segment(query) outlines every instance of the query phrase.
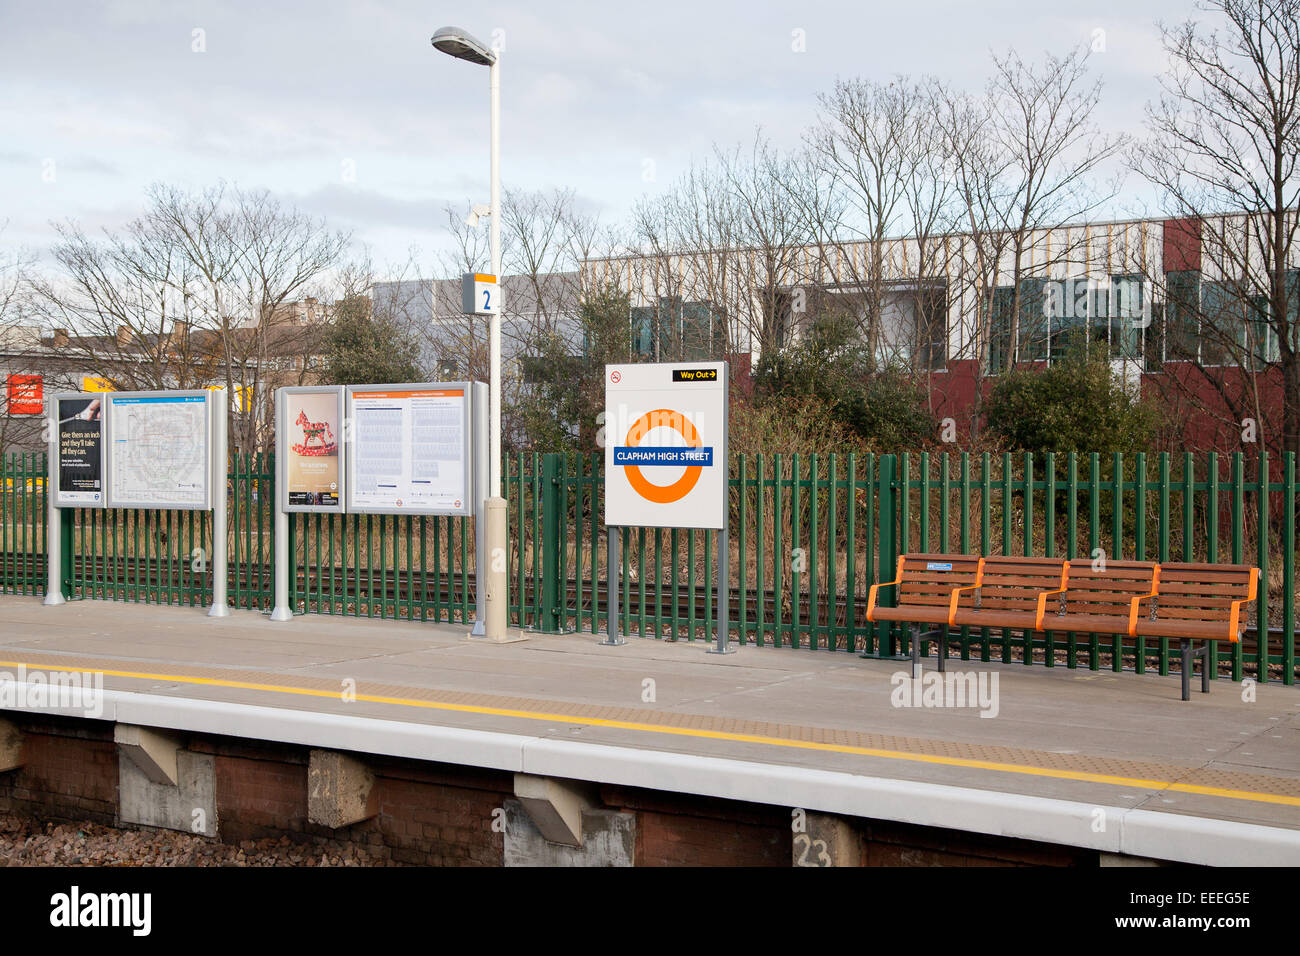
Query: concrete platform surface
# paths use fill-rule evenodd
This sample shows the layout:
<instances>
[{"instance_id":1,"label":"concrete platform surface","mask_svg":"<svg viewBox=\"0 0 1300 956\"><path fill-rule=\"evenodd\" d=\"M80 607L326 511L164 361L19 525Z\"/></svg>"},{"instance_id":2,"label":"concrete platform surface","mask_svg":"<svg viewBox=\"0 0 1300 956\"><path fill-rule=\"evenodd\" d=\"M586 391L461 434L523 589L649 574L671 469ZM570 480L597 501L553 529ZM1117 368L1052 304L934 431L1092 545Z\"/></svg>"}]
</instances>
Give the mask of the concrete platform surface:
<instances>
[{"instance_id":1,"label":"concrete platform surface","mask_svg":"<svg viewBox=\"0 0 1300 956\"><path fill-rule=\"evenodd\" d=\"M321 744L327 726L353 750L396 754L389 731L427 740L413 751L424 758L500 767L515 760L511 747L570 769L572 776L781 802L799 796L827 810L1136 852L1137 826L1178 834L1164 858L1221 863L1253 857L1206 849L1216 843L1275 847L1268 862L1300 863L1300 689L1271 684L1250 689L1222 679L1187 703L1179 699L1179 678L951 660L949 669L977 699L943 699L928 660L919 684L906 680L906 662L864 660L839 652L743 647L730 656L706 655L706 645L631 638L624 648L601 647L591 634L531 635L525 642L497 645L468 641L464 627L311 615L278 624L248 610L211 620L199 609L85 600L47 608L35 597L0 596L0 685L25 670L102 673L106 695L120 707L153 708L160 725L199 731L200 715L256 715L257 737ZM1129 842L1118 846L1116 818L1130 821Z\"/></svg>"}]
</instances>

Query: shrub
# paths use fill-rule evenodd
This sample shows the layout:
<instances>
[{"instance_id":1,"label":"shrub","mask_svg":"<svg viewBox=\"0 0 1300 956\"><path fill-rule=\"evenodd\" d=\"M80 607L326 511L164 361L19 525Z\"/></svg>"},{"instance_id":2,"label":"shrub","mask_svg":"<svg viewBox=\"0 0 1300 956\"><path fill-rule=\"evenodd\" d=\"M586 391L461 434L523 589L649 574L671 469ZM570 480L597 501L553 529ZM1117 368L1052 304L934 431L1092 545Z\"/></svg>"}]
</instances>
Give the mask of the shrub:
<instances>
[{"instance_id":1,"label":"shrub","mask_svg":"<svg viewBox=\"0 0 1300 956\"><path fill-rule=\"evenodd\" d=\"M885 453L897 453L922 449L933 442L938 424L927 406L925 393L911 377L901 371L889 369L872 376L862 385L845 395L838 404L838 418L873 450Z\"/></svg>"},{"instance_id":2,"label":"shrub","mask_svg":"<svg viewBox=\"0 0 1300 956\"><path fill-rule=\"evenodd\" d=\"M867 450L855 434L835 419L829 407L815 396L805 395L782 400L769 399L752 401L732 399L729 426L729 449L732 456L762 454L766 456L798 454L862 451Z\"/></svg>"},{"instance_id":3,"label":"shrub","mask_svg":"<svg viewBox=\"0 0 1300 956\"><path fill-rule=\"evenodd\" d=\"M1065 360L1043 371L1016 371L1003 376L991 391L985 405L985 419L988 429L1002 439L1010 450L1038 452L1130 452L1150 449L1161 423L1158 408L1131 395L1114 376L1107 360Z\"/></svg>"}]
</instances>

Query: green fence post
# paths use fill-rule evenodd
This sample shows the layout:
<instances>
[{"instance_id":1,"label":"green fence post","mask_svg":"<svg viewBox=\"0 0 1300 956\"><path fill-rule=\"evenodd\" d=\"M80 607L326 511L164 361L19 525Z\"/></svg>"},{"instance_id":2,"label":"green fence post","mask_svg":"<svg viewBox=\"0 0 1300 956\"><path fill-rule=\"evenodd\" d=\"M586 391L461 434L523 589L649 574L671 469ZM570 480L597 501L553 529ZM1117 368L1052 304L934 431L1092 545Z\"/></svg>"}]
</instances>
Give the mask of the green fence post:
<instances>
[{"instance_id":1,"label":"green fence post","mask_svg":"<svg viewBox=\"0 0 1300 956\"><path fill-rule=\"evenodd\" d=\"M878 580L893 580L897 561L896 500L894 482L896 455L881 455L879 459L878 478L878 545L879 551ZM894 636L889 622L878 622L877 649L880 656L893 656L896 650ZM893 589L889 588L888 598L881 601L882 605L886 603L893 605Z\"/></svg>"},{"instance_id":2,"label":"green fence post","mask_svg":"<svg viewBox=\"0 0 1300 956\"><path fill-rule=\"evenodd\" d=\"M562 455L553 453L543 455L541 483L542 562L542 580L540 588L540 609L536 626L538 631L545 633L560 633L559 611L561 588L559 569L560 526L563 491L560 480Z\"/></svg>"}]
</instances>

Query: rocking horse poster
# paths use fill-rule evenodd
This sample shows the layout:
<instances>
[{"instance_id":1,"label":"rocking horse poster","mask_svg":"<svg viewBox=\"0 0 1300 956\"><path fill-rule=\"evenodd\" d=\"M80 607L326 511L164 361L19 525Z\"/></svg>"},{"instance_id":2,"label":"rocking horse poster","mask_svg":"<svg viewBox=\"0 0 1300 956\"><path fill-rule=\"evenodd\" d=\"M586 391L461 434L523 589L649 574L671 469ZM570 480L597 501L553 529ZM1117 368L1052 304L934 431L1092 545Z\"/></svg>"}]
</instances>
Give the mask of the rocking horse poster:
<instances>
[{"instance_id":1,"label":"rocking horse poster","mask_svg":"<svg viewBox=\"0 0 1300 956\"><path fill-rule=\"evenodd\" d=\"M340 454L343 412L343 390L339 387L281 388L277 432L281 486L284 490L284 510L310 512L341 512L343 472Z\"/></svg>"}]
</instances>

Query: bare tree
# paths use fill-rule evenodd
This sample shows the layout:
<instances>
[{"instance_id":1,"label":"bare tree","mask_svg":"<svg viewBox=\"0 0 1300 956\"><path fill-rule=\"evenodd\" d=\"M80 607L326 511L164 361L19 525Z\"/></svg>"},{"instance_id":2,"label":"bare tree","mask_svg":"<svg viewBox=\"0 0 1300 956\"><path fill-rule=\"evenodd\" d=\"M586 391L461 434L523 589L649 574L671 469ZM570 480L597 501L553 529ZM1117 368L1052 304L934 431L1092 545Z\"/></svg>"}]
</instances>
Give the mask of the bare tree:
<instances>
[{"instance_id":1,"label":"bare tree","mask_svg":"<svg viewBox=\"0 0 1300 956\"><path fill-rule=\"evenodd\" d=\"M530 379L545 371L537 356L553 354L560 344L571 353L582 348L578 315L583 279L581 264L599 246L602 230L597 215L584 209L574 189L534 192L506 189L502 204L502 260L501 293L503 428L507 442L519 447L526 439L517 412L530 393ZM376 308L406 315L423 343L422 349L431 377L454 375L486 381L489 373L489 316L462 314L459 278L463 273L485 271L489 257L487 230L464 220L462 210L449 204L445 209L446 228L452 240L451 248L437 260L432 280L409 279L384 284L383 303L376 301ZM413 258L400 272L412 277L420 271Z\"/></svg>"},{"instance_id":2,"label":"bare tree","mask_svg":"<svg viewBox=\"0 0 1300 956\"><path fill-rule=\"evenodd\" d=\"M196 194L162 185L151 188L146 211L122 230L95 240L71 222L57 226L61 240L53 251L63 275L40 286L44 308L70 334L55 345L69 360L104 377L117 389L189 388L222 385L230 396L231 446L251 451L269 449L273 430L273 389L292 368L298 338L306 334L302 311L289 305L324 281L341 262L351 236L284 204L266 192L219 186Z\"/></svg>"},{"instance_id":3,"label":"bare tree","mask_svg":"<svg viewBox=\"0 0 1300 956\"><path fill-rule=\"evenodd\" d=\"M1004 186L991 194L1003 197L1004 205L992 207L1000 213L1002 231L1008 235L1012 289L1007 345L1008 365L1022 359L1046 356L1046 322L1036 329L1022 329L1022 313L1043 314L1041 299L1026 302L1022 279L1044 274L1051 264L1068 260L1076 251L1060 245L1031 265L1029 257L1035 238L1047 228L1081 220L1115 196L1118 182L1099 190L1096 178L1106 163L1125 145L1123 136L1103 134L1092 117L1101 93L1101 81L1087 82L1087 48L1079 48L1061 58L1048 54L1039 65L1027 64L1013 51L994 59L995 73L986 93L989 102L987 134L1006 161L997 164Z\"/></svg>"},{"instance_id":4,"label":"bare tree","mask_svg":"<svg viewBox=\"0 0 1300 956\"><path fill-rule=\"evenodd\" d=\"M950 88L937 81L931 81L931 100L935 107L936 127L950 161L949 171L954 197L949 219L957 233L948 270L956 279L954 293L959 304L960 324L950 359L969 361L975 372L974 400L970 410L970 432L977 435L981 421L982 380L990 371L996 289L999 283L1000 266L1011 240L1003 225L1010 201L1004 175L1011 159L985 132L991 120L991 104L986 98Z\"/></svg>"},{"instance_id":5,"label":"bare tree","mask_svg":"<svg viewBox=\"0 0 1300 956\"><path fill-rule=\"evenodd\" d=\"M625 272L634 305L652 310L652 354L663 361L702 353L722 357L737 352L777 352L792 335L791 308L818 265L807 210L816 204L805 193L811 182L808 165L799 154L783 155L768 144L759 131L749 150L715 151L711 160L693 165L660 196L640 202L634 213L632 253L613 267Z\"/></svg>"},{"instance_id":6,"label":"bare tree","mask_svg":"<svg viewBox=\"0 0 1300 956\"><path fill-rule=\"evenodd\" d=\"M0 456L13 446L30 446L41 433L41 414L19 414L14 406L15 393L9 387L9 375L41 375L44 388L58 387L67 383L61 381L57 372L38 359L41 343L41 330L33 310L32 289L35 256L26 249L17 249L0 254L0 378Z\"/></svg>"},{"instance_id":7,"label":"bare tree","mask_svg":"<svg viewBox=\"0 0 1300 956\"><path fill-rule=\"evenodd\" d=\"M887 298L893 280L899 276L901 263L890 262L893 244L886 242L912 225L909 221L908 188L917 174L916 163L921 157L916 138L926 100L921 85L901 76L887 83L858 78L838 81L832 93L819 96L823 116L811 139L814 152L827 174L829 190L846 198L842 214L834 225L838 241L859 244L862 253L843 256L836 271L841 281L851 286L860 304L859 331L870 355L876 356L899 349L882 327Z\"/></svg>"},{"instance_id":8,"label":"bare tree","mask_svg":"<svg viewBox=\"0 0 1300 956\"><path fill-rule=\"evenodd\" d=\"M1162 192L1167 212L1189 221L1201 248L1201 273L1177 288L1166 289L1170 358L1185 359L1199 368L1190 385L1216 386L1233 416L1248 410L1258 419L1261 430L1279 435L1281 448L1300 452L1300 292L1296 245L1300 199L1300 2L1296 0L1211 0L1200 8L1217 19L1218 28L1191 21L1162 29L1164 47L1171 60L1159 102L1148 106L1148 138L1132 151L1133 166ZM1247 383L1244 399L1218 374L1206 374L1199 365L1233 364ZM1280 383L1281 415L1260 394L1269 379Z\"/></svg>"},{"instance_id":9,"label":"bare tree","mask_svg":"<svg viewBox=\"0 0 1300 956\"><path fill-rule=\"evenodd\" d=\"M191 332L200 313L182 291L199 281L199 273L174 245L163 241L140 218L118 233L105 233L102 239L93 239L72 223L54 224L59 238L53 249L53 259L60 268L59 276L38 278L36 288L42 310L54 328L53 351L66 364L103 378L116 390L191 388L210 384L218 374L214 358Z\"/></svg>"},{"instance_id":10,"label":"bare tree","mask_svg":"<svg viewBox=\"0 0 1300 956\"><path fill-rule=\"evenodd\" d=\"M189 301L198 299L208 327L215 333L213 345L231 404L231 445L250 451L269 449L273 434L273 390L302 339L312 336L311 322L289 304L306 295L340 265L352 239L350 233L330 229L327 224L279 201L266 190L245 191L235 187L221 187L196 196L165 187L153 188L147 221L162 241L174 244L202 278L189 288L180 289Z\"/></svg>"}]
</instances>

